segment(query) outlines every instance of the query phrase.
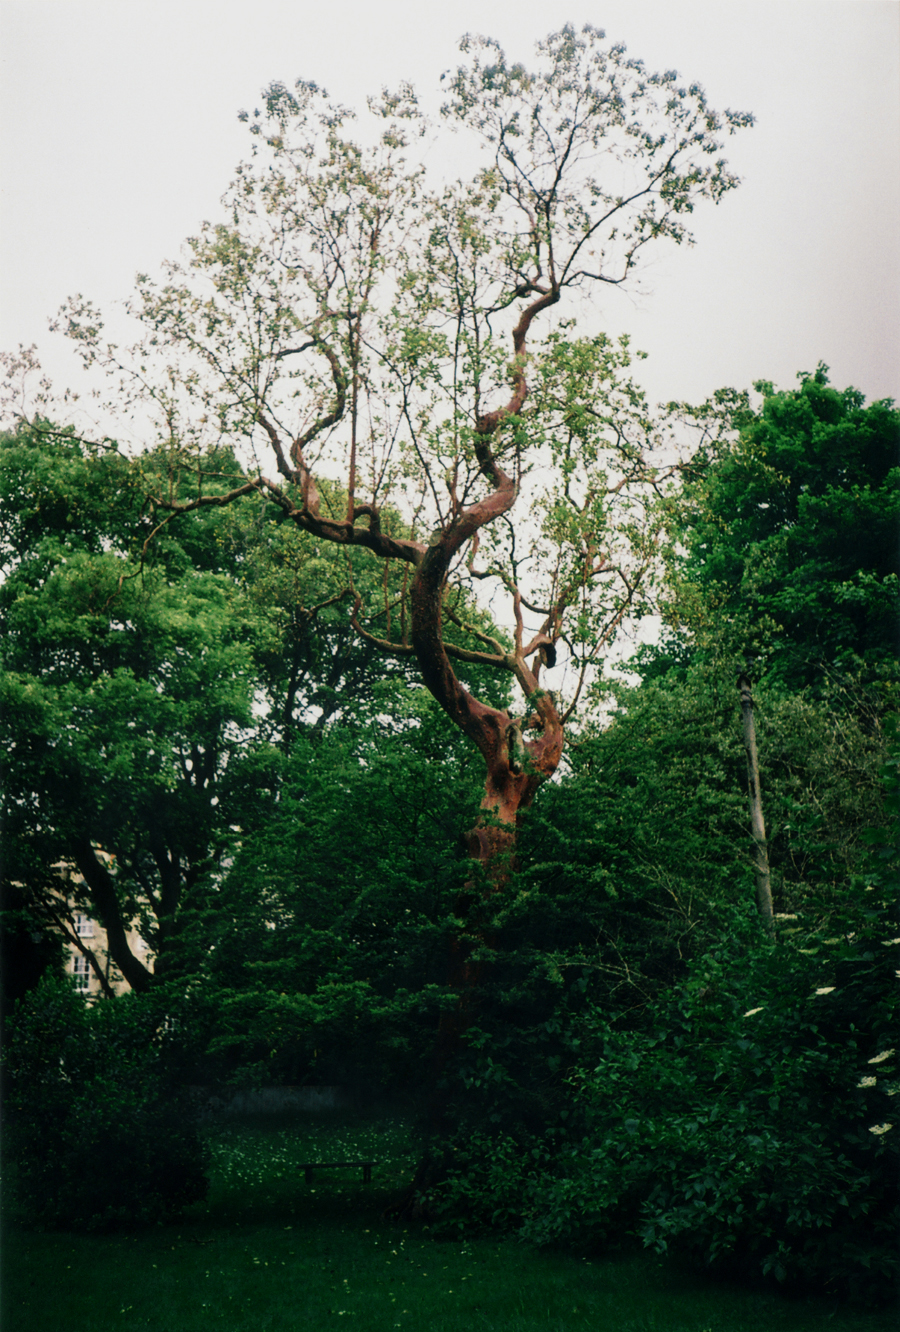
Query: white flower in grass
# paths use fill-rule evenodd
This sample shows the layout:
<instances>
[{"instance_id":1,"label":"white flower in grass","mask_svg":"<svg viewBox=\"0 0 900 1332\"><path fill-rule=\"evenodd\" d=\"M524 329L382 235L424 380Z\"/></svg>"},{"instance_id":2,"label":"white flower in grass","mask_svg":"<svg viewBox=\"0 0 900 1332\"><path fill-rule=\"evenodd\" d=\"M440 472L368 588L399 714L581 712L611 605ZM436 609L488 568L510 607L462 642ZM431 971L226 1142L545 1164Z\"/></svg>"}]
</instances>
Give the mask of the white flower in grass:
<instances>
[{"instance_id":1,"label":"white flower in grass","mask_svg":"<svg viewBox=\"0 0 900 1332\"><path fill-rule=\"evenodd\" d=\"M825 995L833 992L836 987L831 986L829 987L820 987L815 990L815 995Z\"/></svg>"},{"instance_id":2,"label":"white flower in grass","mask_svg":"<svg viewBox=\"0 0 900 1332\"><path fill-rule=\"evenodd\" d=\"M764 1006L759 1006L746 1011L743 1015L745 1017L754 1015L762 1010Z\"/></svg>"},{"instance_id":3,"label":"white flower in grass","mask_svg":"<svg viewBox=\"0 0 900 1332\"><path fill-rule=\"evenodd\" d=\"M882 1063L889 1059L895 1052L894 1048L891 1048L880 1053L867 1061L868 1064L873 1065Z\"/></svg>"},{"instance_id":4,"label":"white flower in grass","mask_svg":"<svg viewBox=\"0 0 900 1332\"><path fill-rule=\"evenodd\" d=\"M880 1137L890 1131L893 1127L893 1123L884 1123L869 1127L869 1132Z\"/></svg>"},{"instance_id":5,"label":"white flower in grass","mask_svg":"<svg viewBox=\"0 0 900 1332\"><path fill-rule=\"evenodd\" d=\"M862 1088L870 1087L876 1085L877 1079L873 1076L865 1076L857 1083L857 1087Z\"/></svg>"}]
</instances>

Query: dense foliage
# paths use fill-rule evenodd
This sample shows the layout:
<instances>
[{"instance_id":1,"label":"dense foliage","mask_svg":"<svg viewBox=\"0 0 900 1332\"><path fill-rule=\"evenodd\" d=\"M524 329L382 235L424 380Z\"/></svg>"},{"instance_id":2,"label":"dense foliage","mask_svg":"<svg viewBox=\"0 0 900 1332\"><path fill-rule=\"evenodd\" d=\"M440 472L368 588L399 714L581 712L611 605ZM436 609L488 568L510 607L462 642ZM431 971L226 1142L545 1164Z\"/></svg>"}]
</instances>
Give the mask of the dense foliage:
<instances>
[{"instance_id":1,"label":"dense foliage","mask_svg":"<svg viewBox=\"0 0 900 1332\"><path fill-rule=\"evenodd\" d=\"M241 1084L332 1080L404 1094L421 1121L421 1161L403 1207L447 1225L511 1227L535 1240L607 1244L622 1234L745 1272L879 1298L895 1273L896 1153L893 1123L897 857L887 829L896 771L881 786L896 699L898 412L829 386L822 365L790 393L762 383L760 409L734 390L655 419L630 375L629 347L550 313L582 286L626 282L648 243L686 240L685 217L733 187L719 141L750 117L711 111L699 86L648 73L595 30L565 28L540 45L537 71L509 65L493 42L466 38L444 115L473 136L480 163L467 184L432 184L415 148L427 128L409 88L371 103L379 134L350 138L351 115L310 84L272 85L251 124L253 150L227 194L228 224L206 225L159 285L142 276L133 306L143 339L126 351L107 344L90 304L71 301L65 323L85 358L118 381L119 408L157 426L156 443L136 459L36 418L0 438L0 543L7 939L32 938L22 989L56 959L45 935L82 947L75 912L101 920L112 959L136 994L87 1007L60 983L41 984L15 1015L8 1059L19 1183L30 1217L56 1224L161 1216L203 1194L203 1163L171 1079ZM747 777L734 676L752 674L775 922L754 917ZM602 669L624 623L655 604L666 621L662 642L636 655L631 683L610 684Z\"/></svg>"},{"instance_id":2,"label":"dense foliage","mask_svg":"<svg viewBox=\"0 0 900 1332\"><path fill-rule=\"evenodd\" d=\"M896 1231L900 1217L896 1148L898 891L896 745L885 768L896 689L896 564L886 539L896 491L897 414L888 403L865 409L858 395L828 389L821 372L792 394L767 393L759 419L727 393L708 407L705 441L682 492L670 498L673 531L683 544L672 552L668 585L669 637L637 658L642 684L615 688L612 715L574 748L565 779L542 792L522 845L529 852L518 881L528 911L559 907L569 929L580 916L590 927L561 944L545 914L541 957L557 968L557 1002L528 1033L535 1062L526 1092L516 1086L521 1060L511 1058L509 1025L481 1022L470 1034L472 1096L460 1130L441 1145L444 1179L430 1200L442 1224L508 1226L533 1239L608 1244L628 1232L659 1248L679 1249L712 1266L878 1301L897 1283ZM778 927L777 944L766 942L752 912L750 840L734 667L750 657L763 682L755 688L758 739ZM822 492L808 466L810 438L836 440L809 422L828 415L840 424L846 467L828 478L812 527L806 490ZM524 1112L547 1069L540 1052L550 1038L568 1097L546 1097L541 1127ZM786 607L815 601L816 634ZM870 520L834 528L847 505L865 508ZM778 470L775 462L766 423L780 421ZM778 494L800 494L797 505L769 514ZM830 506L833 523L823 537L821 512Z\"/></svg>"},{"instance_id":3,"label":"dense foliage","mask_svg":"<svg viewBox=\"0 0 900 1332\"><path fill-rule=\"evenodd\" d=\"M833 675L860 676L871 685L896 684L898 648L898 567L896 535L900 521L900 413L889 400L868 404L856 389L837 390L829 384L826 366L820 364L815 373L802 375L799 389L779 392L767 381L755 386L763 394L761 408L751 411L746 394L723 393L699 411L687 409L686 417L704 436L673 509L673 533L678 543L671 562L667 618L675 633L671 647L684 646L686 633L693 655L730 655L731 660L752 659L756 673L766 673L785 690L822 689Z\"/></svg>"},{"instance_id":4,"label":"dense foliage","mask_svg":"<svg viewBox=\"0 0 900 1332\"><path fill-rule=\"evenodd\" d=\"M448 941L454 927L453 906L463 882L462 835L477 806L480 772L421 690L408 695L406 730L399 735L373 726L337 726L296 739L289 758L280 768L278 798L261 816L235 829L228 868L197 897L182 943L182 970L191 978L186 997L191 1025L209 1034L202 1063L208 1075L248 1081L365 1081L369 1087L421 1085L439 1009L447 997L446 968Z\"/></svg>"},{"instance_id":5,"label":"dense foliage","mask_svg":"<svg viewBox=\"0 0 900 1332\"><path fill-rule=\"evenodd\" d=\"M186 1094L174 1078L178 1059L161 1010L134 995L91 1006L66 983L48 979L27 997L11 1021L5 1057L6 1079L4 1153L15 1162L16 1206L23 1218L41 1225L98 1229L163 1220L206 1195L206 1156Z\"/></svg>"},{"instance_id":6,"label":"dense foliage","mask_svg":"<svg viewBox=\"0 0 900 1332\"><path fill-rule=\"evenodd\" d=\"M72 911L88 907L106 926L115 962L134 989L147 988L154 969L128 946L124 932L135 919L151 956L163 970L184 895L217 854L228 815L228 799L251 720L258 657L271 627L226 571L225 534L197 524L182 544L172 533L144 550L154 526L144 511L145 473L154 471L153 458L134 465L112 448L92 449L70 434L37 424L0 440L0 517L4 571L0 602L3 636L1 685L4 750L4 818L9 846L6 873L29 891L39 920L72 930ZM60 866L83 878L83 888L61 898Z\"/></svg>"},{"instance_id":7,"label":"dense foliage","mask_svg":"<svg viewBox=\"0 0 900 1332\"><path fill-rule=\"evenodd\" d=\"M833 940L824 960L808 956L816 950L764 953L736 927L730 941L692 965L688 981L647 1009L638 1025L599 1013L578 1024L581 1064L572 1076L577 1093L550 1132L540 1135L476 1133L474 1140L458 1139L437 1215L517 1228L526 1238L608 1245L624 1234L638 1234L647 1245L686 1252L704 1264L737 1273L772 1276L878 1301L896 1281L897 1153L890 1116L896 1085L896 1053L888 1043L896 1029L896 1005L888 1002L894 962L886 952L878 915L868 938L850 949Z\"/></svg>"},{"instance_id":8,"label":"dense foliage","mask_svg":"<svg viewBox=\"0 0 900 1332\"><path fill-rule=\"evenodd\" d=\"M18 871L9 925L46 929L47 867L69 851L84 826L114 850L119 911L153 925L133 848L149 837L154 811L168 837L195 837L201 869L183 895L158 981L185 1078L250 1086L275 1081L344 1081L403 1095L423 1111L422 1207L440 1223L511 1227L536 1240L604 1244L623 1233L749 1272L874 1298L891 1283L895 1163L892 981L896 870L879 784L892 679L885 653L823 663L805 690L771 668L755 691L779 943L763 939L752 915L744 765L733 680L738 615L711 633L722 582L705 590L688 547L670 583L682 634L640 659L644 682L614 687L604 723L586 728L522 826L517 873L475 896L463 839L479 800L478 762L432 700L400 671L380 677L349 643L332 567L283 524L260 529L249 508L182 514L146 550L140 469L45 427L5 439L8 637L3 688L18 706L8 710L7 863ZM202 1189L202 1163L180 1131L149 1014L129 1000L94 1008L49 985L19 1013L9 1054L13 1146L35 1219L65 1225L74 1189L96 1224L175 1209ZM458 1003L452 976L461 939L477 976L477 999L436 1060L434 1033ZM190 1166L184 1190L166 1191L146 1144L163 1133ZM215 748L215 780L203 787L182 759ZM95 1169L107 1151L134 1162L131 1175ZM797 627L776 639L782 655L804 639ZM703 487L718 494L716 467L706 459ZM719 461L726 474L735 466L733 443ZM100 914L87 882L79 902ZM681 502L697 506L696 479Z\"/></svg>"},{"instance_id":9,"label":"dense foliage","mask_svg":"<svg viewBox=\"0 0 900 1332\"><path fill-rule=\"evenodd\" d=\"M340 717L358 722L387 707L407 675L402 663L386 670L370 646L353 641L339 558L326 558L303 535L272 522L259 539L259 505L248 501L215 515L205 509L159 526L147 510L147 495L166 463L157 453L131 461L108 443L101 449L40 422L0 437L0 546L4 575L0 590L3 817L8 842L4 868L7 910L31 908L32 928L49 926L75 939L74 912L85 909L104 924L115 964L134 989L145 989L162 977L171 964L192 895L216 876L233 840L233 826L258 821L274 800L294 738ZM384 612L376 604L363 621L376 629ZM220 471L234 475L234 460L223 454ZM144 952L125 936L136 926Z\"/></svg>"}]
</instances>

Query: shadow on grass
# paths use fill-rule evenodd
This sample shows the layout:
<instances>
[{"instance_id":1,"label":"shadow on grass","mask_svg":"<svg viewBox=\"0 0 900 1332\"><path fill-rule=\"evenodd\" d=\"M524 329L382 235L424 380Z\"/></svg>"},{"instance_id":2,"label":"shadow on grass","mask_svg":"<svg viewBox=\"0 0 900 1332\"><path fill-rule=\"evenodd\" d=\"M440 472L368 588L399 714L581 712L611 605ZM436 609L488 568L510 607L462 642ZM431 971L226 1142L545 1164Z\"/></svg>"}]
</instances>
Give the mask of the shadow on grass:
<instances>
[{"instance_id":1,"label":"shadow on grass","mask_svg":"<svg viewBox=\"0 0 900 1332\"><path fill-rule=\"evenodd\" d=\"M348 1325L362 1332L468 1332L477 1328L506 1332L567 1332L571 1329L618 1332L852 1332L886 1332L895 1325L890 1315L861 1313L814 1301L791 1301L706 1280L645 1253L621 1252L590 1260L573 1254L534 1251L512 1239L434 1240L428 1230L386 1221L384 1211L410 1178L415 1156L407 1126L399 1118L371 1122L358 1116L333 1114L325 1118L220 1121L207 1128L214 1164L210 1196L172 1224L108 1236L7 1231L3 1275L3 1332L106 1332L117 1327L182 1332L214 1326L222 1332L298 1332L309 1327ZM375 1159L374 1181L366 1187L354 1174L322 1172L307 1186L298 1165L306 1160Z\"/></svg>"}]
</instances>

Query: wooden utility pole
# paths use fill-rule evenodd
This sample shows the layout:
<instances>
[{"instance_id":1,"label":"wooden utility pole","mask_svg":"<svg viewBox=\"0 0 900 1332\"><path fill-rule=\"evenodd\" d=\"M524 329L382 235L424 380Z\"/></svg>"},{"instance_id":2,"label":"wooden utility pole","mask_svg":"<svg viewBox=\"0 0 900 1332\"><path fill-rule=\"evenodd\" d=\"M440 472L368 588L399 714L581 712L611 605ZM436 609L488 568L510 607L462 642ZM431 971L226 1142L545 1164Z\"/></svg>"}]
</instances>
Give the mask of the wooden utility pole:
<instances>
[{"instance_id":1,"label":"wooden utility pole","mask_svg":"<svg viewBox=\"0 0 900 1332\"><path fill-rule=\"evenodd\" d=\"M747 757L749 805L756 877L756 893L757 907L768 935L774 938L775 928L766 833L762 807L751 681L745 669L740 673L737 683L740 695L744 745Z\"/></svg>"}]
</instances>

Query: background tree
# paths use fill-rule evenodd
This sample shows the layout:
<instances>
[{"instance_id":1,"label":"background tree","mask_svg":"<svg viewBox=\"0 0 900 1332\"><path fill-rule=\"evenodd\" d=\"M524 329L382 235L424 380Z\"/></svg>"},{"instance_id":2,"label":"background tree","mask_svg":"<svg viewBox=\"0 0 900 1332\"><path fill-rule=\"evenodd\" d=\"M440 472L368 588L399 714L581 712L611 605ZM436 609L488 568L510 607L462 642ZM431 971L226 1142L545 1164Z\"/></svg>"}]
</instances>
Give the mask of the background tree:
<instances>
[{"instance_id":1,"label":"background tree","mask_svg":"<svg viewBox=\"0 0 900 1332\"><path fill-rule=\"evenodd\" d=\"M881 703L888 702L895 683L898 642L898 569L896 533L900 510L900 414L890 401L868 404L856 389L837 390L829 385L825 365L803 376L800 389L778 392L766 381L755 385L764 397L758 412L750 409L747 395L722 394L699 413L686 413L705 433L675 506L675 532L683 554L672 562L668 618L673 632L691 655L729 654L739 667L748 656L783 689L827 691L829 678L853 676L888 690Z\"/></svg>"},{"instance_id":2,"label":"background tree","mask_svg":"<svg viewBox=\"0 0 900 1332\"><path fill-rule=\"evenodd\" d=\"M150 985L154 967L130 948L126 934L134 921L162 972L183 895L216 856L226 814L219 806L237 743L252 725L253 655L267 627L230 578L211 566L219 561L215 544L207 541L200 561L171 539L155 548L153 562L141 561L143 543L154 525L144 512L141 469L110 449L93 451L68 434L37 427L4 438L0 452L5 577L0 595L4 633L2 686L5 745L4 819L9 846L7 873L27 885L43 916L76 940L72 912L84 909L104 923L112 960L135 990ZM58 865L71 865L67 895ZM98 976L103 970L101 959L92 957Z\"/></svg>"},{"instance_id":3,"label":"background tree","mask_svg":"<svg viewBox=\"0 0 900 1332\"><path fill-rule=\"evenodd\" d=\"M263 524L272 544L263 551L252 499L220 516L201 510L160 526L148 511L147 494L161 461L152 454L130 461L110 445L95 449L66 432L38 423L0 439L0 534L4 575L0 596L3 641L0 689L3 698L5 874L8 910L29 910L27 934L49 924L83 950L108 991L105 962L75 930L75 912L85 911L103 923L112 960L134 989L145 989L170 967L186 900L202 881L215 876L233 838L230 825L261 809L278 793L281 755L296 732L319 724L336 711L338 686L351 684L341 705L345 723L382 704L389 682L380 667L374 679L363 654L347 649L346 618L321 624L317 659L304 635L308 624L329 615L335 574L297 532L285 543L276 525ZM133 925L147 949L135 951L128 939Z\"/></svg>"},{"instance_id":4,"label":"background tree","mask_svg":"<svg viewBox=\"0 0 900 1332\"><path fill-rule=\"evenodd\" d=\"M340 724L353 763L364 763L353 735L387 714L402 732L419 723L405 660L387 671L349 624L344 556L289 525L269 520L256 496L217 514L207 508L171 517L161 527L149 512L147 493L159 480L159 455L130 460L108 443L99 449L41 421L0 439L0 527L4 576L0 599L4 752L5 898L7 943L23 961L33 952L29 977L36 982L47 945L30 939L47 927L83 951L109 994L105 960L76 929L75 913L86 912L104 925L112 960L134 989L144 989L175 971L181 985L197 958L179 935L197 893L216 895L239 828L264 827L273 835L282 785L308 780L316 749L307 743L299 767L288 758L295 742ZM371 593L372 616L360 622L376 633L390 615L390 584L368 589L364 570L355 581ZM475 607L474 620L491 625Z\"/></svg>"}]
</instances>

